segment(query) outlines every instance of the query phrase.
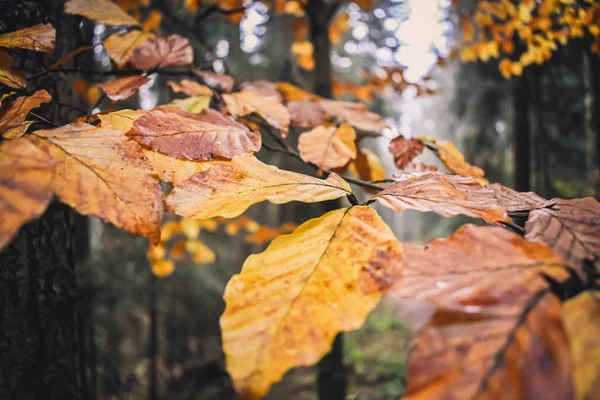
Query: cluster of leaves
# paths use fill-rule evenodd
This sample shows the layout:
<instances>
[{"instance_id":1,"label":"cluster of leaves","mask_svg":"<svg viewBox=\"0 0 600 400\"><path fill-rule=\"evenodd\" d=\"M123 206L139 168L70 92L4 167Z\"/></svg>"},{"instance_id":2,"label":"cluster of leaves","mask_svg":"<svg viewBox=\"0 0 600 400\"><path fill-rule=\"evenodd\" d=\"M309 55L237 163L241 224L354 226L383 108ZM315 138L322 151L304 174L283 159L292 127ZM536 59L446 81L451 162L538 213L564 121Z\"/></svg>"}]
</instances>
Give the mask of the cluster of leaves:
<instances>
[{"instance_id":1,"label":"cluster of leaves","mask_svg":"<svg viewBox=\"0 0 600 400\"><path fill-rule=\"evenodd\" d=\"M197 239L200 229L210 229L224 218L237 218L252 205L264 201L280 204L295 201L311 203L347 197L352 206L331 211L275 238L264 252L250 256L225 289L226 309L220 320L228 371L243 398L260 398L292 367L313 364L326 353L338 332L358 329L383 295L435 304L436 310L419 334L409 361L408 398L596 398L599 394L597 358L585 357L586 352L598 352L597 328L600 317L598 287L600 272L600 205L595 199L551 200L488 183L482 170L469 164L452 143L424 138L394 138L389 144L397 166L405 171L388 179L375 154L359 148L364 136L380 136L385 126L380 116L360 104L323 99L287 83L251 82L240 85L230 77L192 68L193 52L186 39L175 35L163 38L137 30L104 43L108 50L115 41L122 50L110 53L120 78L99 85L112 100L128 98L154 73L169 73L175 67L189 78L169 85L193 98L147 110L105 111L50 130L31 130L25 119L32 109L53 99L42 89L28 95L23 85L11 86L21 93L0 108L0 214L0 247L4 247L23 224L41 214L54 196L83 214L97 216L129 232L147 237L157 246L149 252L156 274L168 273L170 260L189 252L200 260L212 258ZM409 209L452 217L460 214L481 219L493 226L464 225L446 239L433 240L426 248L400 242L370 204L376 201L395 211ZM109 1L70 0L64 10L106 23L138 25L136 21ZM51 26L40 26L0 36L0 45L47 52L52 46L39 46L55 34ZM286 154L314 167L324 180L262 163L254 155L261 147ZM446 164L449 174L412 160L428 147ZM374 195L360 205L348 181L369 189ZM165 210L187 219L161 226ZM285 136L300 130L298 149L290 147ZM180 232L187 238L171 246L167 256L167 242ZM511 216L528 217L524 230L511 221ZM1 76L18 76L10 65L2 67ZM23 76L25 83L38 82L44 76ZM362 180L335 173L355 172ZM160 180L170 184L166 194L161 187ZM262 144L267 137L278 147ZM373 181L392 182L386 188Z\"/></svg>"},{"instance_id":2,"label":"cluster of leaves","mask_svg":"<svg viewBox=\"0 0 600 400\"><path fill-rule=\"evenodd\" d=\"M507 78L513 75L520 76L524 68L533 64L541 64L548 60L560 44L564 45L570 40L584 37L586 32L594 39L590 50L594 53L600 55L600 4L593 0L522 0L518 1L508 0L475 1L474 9L462 15L463 44L462 61L474 61L479 59L485 62L492 58L501 58L499 65L500 72Z\"/></svg>"}]
</instances>

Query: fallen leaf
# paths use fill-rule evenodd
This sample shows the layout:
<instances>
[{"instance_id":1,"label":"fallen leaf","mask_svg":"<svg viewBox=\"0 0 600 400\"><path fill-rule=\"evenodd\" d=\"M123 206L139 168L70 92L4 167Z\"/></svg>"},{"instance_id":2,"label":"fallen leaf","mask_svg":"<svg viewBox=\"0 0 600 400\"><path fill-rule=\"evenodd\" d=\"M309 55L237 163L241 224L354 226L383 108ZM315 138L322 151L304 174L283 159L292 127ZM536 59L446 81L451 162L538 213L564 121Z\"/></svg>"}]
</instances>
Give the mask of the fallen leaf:
<instances>
[{"instance_id":1,"label":"fallen leaf","mask_svg":"<svg viewBox=\"0 0 600 400\"><path fill-rule=\"evenodd\" d=\"M226 92L230 92L235 84L234 79L230 76L207 71L203 71L195 69L193 70L194 74L203 80L205 84L212 88L222 91Z\"/></svg>"},{"instance_id":2,"label":"fallen leaf","mask_svg":"<svg viewBox=\"0 0 600 400\"><path fill-rule=\"evenodd\" d=\"M386 179L386 172L381 163L377 155L373 152L367 149L360 149L355 159L349 164L348 170L358 176L365 181L374 181Z\"/></svg>"},{"instance_id":3,"label":"fallen leaf","mask_svg":"<svg viewBox=\"0 0 600 400\"><path fill-rule=\"evenodd\" d=\"M191 113L197 114L209 107L211 99L211 97L201 95L203 96L191 96L187 98L183 99L178 99L171 101L170 105L178 107L182 109Z\"/></svg>"},{"instance_id":4,"label":"fallen leaf","mask_svg":"<svg viewBox=\"0 0 600 400\"><path fill-rule=\"evenodd\" d=\"M104 114L97 114L100 121L100 126L119 130L122 132L126 132L130 130L133 126L134 122L142 116L148 112L144 110L137 110L124 109Z\"/></svg>"},{"instance_id":5,"label":"fallen leaf","mask_svg":"<svg viewBox=\"0 0 600 400\"><path fill-rule=\"evenodd\" d=\"M298 201L309 203L335 199L352 192L349 186L340 176L332 174L325 180L318 179L301 174L287 171L262 163L251 154L242 154L229 161L214 161L209 169L193 176L188 180L177 185L164 201L169 211L188 218L205 219L220 216L231 218L239 215L252 205L267 200L276 204Z\"/></svg>"},{"instance_id":6,"label":"fallen leaf","mask_svg":"<svg viewBox=\"0 0 600 400\"><path fill-rule=\"evenodd\" d=\"M278 382L291 367L313 365L327 352L338 332L354 330L362 325L367 315L377 304L386 286L367 292L363 291L360 283L362 275L369 271L379 276L385 274L393 275L395 271L395 259L401 255L401 247L391 231L373 209L365 206L332 211L319 218L307 221L290 234L277 237L264 252L248 257L240 274L234 276L227 285L224 296L226 307L220 321L227 368L241 397L247 399L256 399L265 395L273 383Z\"/></svg>"},{"instance_id":7,"label":"fallen leaf","mask_svg":"<svg viewBox=\"0 0 600 400\"><path fill-rule=\"evenodd\" d=\"M9 105L6 105L0 108L0 133L3 133L9 130L17 127L23 124L27 116L31 110L38 107L42 104L51 101L51 97L46 90L40 90L29 96L23 96L19 97Z\"/></svg>"},{"instance_id":8,"label":"fallen leaf","mask_svg":"<svg viewBox=\"0 0 600 400\"><path fill-rule=\"evenodd\" d=\"M52 53L54 51L56 32L52 25L48 24L42 24L1 35L0 36L0 47L4 47L13 48L17 47L36 51Z\"/></svg>"},{"instance_id":9,"label":"fallen leaf","mask_svg":"<svg viewBox=\"0 0 600 400\"><path fill-rule=\"evenodd\" d=\"M290 124L290 117L287 110L281 102L280 98L276 96L266 95L256 92L239 92L231 94L224 94L223 99L230 114L237 117L255 113L262 117L269 125L276 129L280 130L283 137L287 136L287 132Z\"/></svg>"},{"instance_id":10,"label":"fallen leaf","mask_svg":"<svg viewBox=\"0 0 600 400\"><path fill-rule=\"evenodd\" d=\"M156 38L154 34L137 30L134 30L122 35L116 33L107 38L104 42L104 46L110 57L117 66L118 68L122 68L128 63L132 56L135 49L142 43L149 39Z\"/></svg>"},{"instance_id":11,"label":"fallen leaf","mask_svg":"<svg viewBox=\"0 0 600 400\"><path fill-rule=\"evenodd\" d=\"M13 140L6 140L0 143L0 216L0 249L4 248L23 225L29 221L38 217L44 212L52 197L52 191L50 187L54 165L54 161L44 152L40 150L25 139L17 139Z\"/></svg>"},{"instance_id":12,"label":"fallen leaf","mask_svg":"<svg viewBox=\"0 0 600 400\"><path fill-rule=\"evenodd\" d=\"M465 161L464 155L458 150L452 142L441 140L429 140L437 146L437 153L439 157L449 170L458 175L472 177L478 180L483 185L487 185L489 182L484 178L485 172L480 168L472 165Z\"/></svg>"},{"instance_id":13,"label":"fallen leaf","mask_svg":"<svg viewBox=\"0 0 600 400\"><path fill-rule=\"evenodd\" d=\"M163 213L162 190L149 162L145 158L139 145L129 140L121 131L82 123L73 123L51 130L41 130L27 136L35 145L50 155L56 162L52 183L52 187L56 195L65 203L84 215L94 215L112 223L119 228L136 234L148 237L153 243L157 243L160 236L160 225Z\"/></svg>"},{"instance_id":14,"label":"fallen leaf","mask_svg":"<svg viewBox=\"0 0 600 400\"><path fill-rule=\"evenodd\" d=\"M289 101L287 104L287 109L290 116L291 125L303 128L315 128L326 123L328 119L327 113L318 102L304 100L302 101Z\"/></svg>"},{"instance_id":15,"label":"fallen leaf","mask_svg":"<svg viewBox=\"0 0 600 400\"><path fill-rule=\"evenodd\" d=\"M173 185L177 185L186 180L197 173L207 170L210 166L210 162L202 161L192 161L185 159L174 158L160 153L144 149L143 148L144 155L148 158L159 178L164 181L173 183Z\"/></svg>"},{"instance_id":16,"label":"fallen leaf","mask_svg":"<svg viewBox=\"0 0 600 400\"><path fill-rule=\"evenodd\" d=\"M135 121L133 128L126 134L131 138L152 150L160 152L173 157L184 158L195 161L209 160L216 156L230 158L242 153L258 151L261 146L261 139L260 134L251 131L231 118L211 109L206 109L197 115L181 110L177 112L164 112L160 110L150 111Z\"/></svg>"},{"instance_id":17,"label":"fallen leaf","mask_svg":"<svg viewBox=\"0 0 600 400\"><path fill-rule=\"evenodd\" d=\"M194 81L187 79L183 79L178 83L171 80L167 81L167 83L172 90L176 93L180 93L181 92L190 96L209 96L209 97L213 95L213 91L209 88Z\"/></svg>"},{"instance_id":18,"label":"fallen leaf","mask_svg":"<svg viewBox=\"0 0 600 400\"><path fill-rule=\"evenodd\" d=\"M446 218L450 218L461 214L476 218L481 218L490 223L497 223L503 221L510 221L505 209L495 199L493 191L481 185L473 178L437 173L426 173L416 176L411 176L394 184L373 197L383 205L397 211L408 209L424 212L434 212Z\"/></svg>"},{"instance_id":19,"label":"fallen leaf","mask_svg":"<svg viewBox=\"0 0 600 400\"><path fill-rule=\"evenodd\" d=\"M575 391L575 400L591 400L600 398L600 369L598 365L600 358L600 322L600 296L598 291L587 291L564 303L562 310L562 321L570 343L570 350L573 367L573 379Z\"/></svg>"},{"instance_id":20,"label":"fallen leaf","mask_svg":"<svg viewBox=\"0 0 600 400\"><path fill-rule=\"evenodd\" d=\"M140 26L139 22L124 11L120 7L109 0L71 0L65 3L64 12L68 14L80 15L93 20L101 22L107 25L119 25Z\"/></svg>"},{"instance_id":21,"label":"fallen leaf","mask_svg":"<svg viewBox=\"0 0 600 400\"><path fill-rule=\"evenodd\" d=\"M424 146L420 140L413 138L407 139L402 136L398 136L390 141L388 149L393 156L395 165L400 169L404 169L413 159L422 153Z\"/></svg>"},{"instance_id":22,"label":"fallen leaf","mask_svg":"<svg viewBox=\"0 0 600 400\"><path fill-rule=\"evenodd\" d=\"M0 50L0 83L12 88L22 89L26 87L27 83L25 76L21 71L12 70L11 68L13 61L13 57L6 53Z\"/></svg>"},{"instance_id":23,"label":"fallen leaf","mask_svg":"<svg viewBox=\"0 0 600 400\"><path fill-rule=\"evenodd\" d=\"M381 117L381 116L368 110L367 107L360 103L356 103L331 100L323 100L319 103L329 115L335 117L338 121L347 123L360 130L380 134L387 126Z\"/></svg>"},{"instance_id":24,"label":"fallen leaf","mask_svg":"<svg viewBox=\"0 0 600 400\"><path fill-rule=\"evenodd\" d=\"M547 201L547 200L533 192L518 192L502 185L496 183L486 186L490 189L494 191L494 195L498 201L499 204L509 212L526 211L534 210L543 206Z\"/></svg>"},{"instance_id":25,"label":"fallen leaf","mask_svg":"<svg viewBox=\"0 0 600 400\"><path fill-rule=\"evenodd\" d=\"M126 76L98 85L106 94L109 99L116 101L127 99L133 95L144 85L150 81L148 77L140 75L136 75L132 76Z\"/></svg>"},{"instance_id":26,"label":"fallen leaf","mask_svg":"<svg viewBox=\"0 0 600 400\"><path fill-rule=\"evenodd\" d=\"M596 269L600 271L600 203L592 197L580 199L567 200L555 198L549 201L540 208L531 212L528 220L525 225L526 235L527 240L545 243L549 246L558 254L562 256L581 272L585 260L589 260Z\"/></svg>"},{"instance_id":27,"label":"fallen leaf","mask_svg":"<svg viewBox=\"0 0 600 400\"><path fill-rule=\"evenodd\" d=\"M193 63L193 50L188 39L176 34L165 37L151 37L139 44L132 53L129 62L136 68L144 70L170 66L186 66Z\"/></svg>"},{"instance_id":28,"label":"fallen leaf","mask_svg":"<svg viewBox=\"0 0 600 400\"><path fill-rule=\"evenodd\" d=\"M320 126L300 135L298 141L298 150L303 161L315 164L323 171L328 171L332 169L346 165L351 160L356 158L357 150L355 142L356 138L356 134L354 130L350 125L342 123L339 127L331 126Z\"/></svg>"}]
</instances>

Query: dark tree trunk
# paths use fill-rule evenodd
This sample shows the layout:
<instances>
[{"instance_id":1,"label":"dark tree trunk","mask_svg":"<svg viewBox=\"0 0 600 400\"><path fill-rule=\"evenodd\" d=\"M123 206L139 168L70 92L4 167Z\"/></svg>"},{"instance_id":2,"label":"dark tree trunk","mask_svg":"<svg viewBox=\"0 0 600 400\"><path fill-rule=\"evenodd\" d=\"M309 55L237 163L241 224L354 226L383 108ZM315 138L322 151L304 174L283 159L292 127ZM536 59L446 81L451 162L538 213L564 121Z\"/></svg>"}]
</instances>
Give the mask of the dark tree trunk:
<instances>
[{"instance_id":1,"label":"dark tree trunk","mask_svg":"<svg viewBox=\"0 0 600 400\"><path fill-rule=\"evenodd\" d=\"M590 54L589 56L591 77L592 97L593 123L595 134L593 145L595 149L594 171L595 187L595 197L600 200L600 57L595 54Z\"/></svg>"},{"instance_id":2,"label":"dark tree trunk","mask_svg":"<svg viewBox=\"0 0 600 400\"><path fill-rule=\"evenodd\" d=\"M25 225L15 237L0 253L0 399L23 400L35 399L78 400L80 396L77 353L76 286L74 271L73 237L74 213L69 207L53 202L40 218ZM62 17L64 0L25 0L21 1L0 1L0 33L9 32L42 23L51 23L57 30L56 49L52 58L55 60L75 49L77 42L77 22L73 17ZM41 83L54 98L60 90L63 99L69 95L70 86L57 78L51 85L47 80ZM61 123L68 122L55 114L50 116L47 105L40 112L46 117ZM41 60L42 55L36 54L32 57Z\"/></svg>"},{"instance_id":3,"label":"dark tree trunk","mask_svg":"<svg viewBox=\"0 0 600 400\"><path fill-rule=\"evenodd\" d=\"M531 185L530 180L531 172L530 162L531 158L531 139L529 119L530 96L527 78L524 74L516 83L513 99L514 109L514 188L518 191L531 191Z\"/></svg>"}]
</instances>

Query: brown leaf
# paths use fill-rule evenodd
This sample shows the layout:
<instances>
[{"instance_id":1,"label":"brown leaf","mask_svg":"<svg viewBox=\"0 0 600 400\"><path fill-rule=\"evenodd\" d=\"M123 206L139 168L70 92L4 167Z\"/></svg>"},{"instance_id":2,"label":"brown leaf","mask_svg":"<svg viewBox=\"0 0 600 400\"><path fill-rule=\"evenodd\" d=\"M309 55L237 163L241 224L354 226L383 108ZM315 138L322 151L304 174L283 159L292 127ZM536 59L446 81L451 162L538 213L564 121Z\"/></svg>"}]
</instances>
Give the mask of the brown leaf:
<instances>
[{"instance_id":1,"label":"brown leaf","mask_svg":"<svg viewBox=\"0 0 600 400\"><path fill-rule=\"evenodd\" d=\"M247 81L242 84L242 91L246 91L259 93L265 95L274 96L278 97L281 102L283 99L277 88L276 84L272 82L265 80L254 80L252 81Z\"/></svg>"},{"instance_id":2,"label":"brown leaf","mask_svg":"<svg viewBox=\"0 0 600 400\"><path fill-rule=\"evenodd\" d=\"M0 108L0 134L23 124L29 112L33 109L38 107L42 104L51 101L51 97L46 90L40 90L29 96L23 96L19 97L9 105L6 105Z\"/></svg>"},{"instance_id":3,"label":"brown leaf","mask_svg":"<svg viewBox=\"0 0 600 400\"><path fill-rule=\"evenodd\" d=\"M38 147L50 155L56 162L52 185L55 194L64 202L83 214L97 216L112 223L122 230L145 236L156 244L160 236L160 225L163 213L162 190L148 160L144 156L139 145L127 139L123 132L103 127L99 128L88 124L74 123L51 130L37 131L26 137Z\"/></svg>"},{"instance_id":4,"label":"brown leaf","mask_svg":"<svg viewBox=\"0 0 600 400\"><path fill-rule=\"evenodd\" d=\"M527 239L545 243L574 266L578 271L582 270L584 260L589 260L600 272L600 203L594 199L589 197L581 199L565 200L556 198L549 201L540 209L532 211L525 227Z\"/></svg>"},{"instance_id":5,"label":"brown leaf","mask_svg":"<svg viewBox=\"0 0 600 400\"><path fill-rule=\"evenodd\" d=\"M26 88L27 82L25 76L22 72L13 70L11 68L13 62L13 58L8 54L0 50L0 83L12 88Z\"/></svg>"},{"instance_id":6,"label":"brown leaf","mask_svg":"<svg viewBox=\"0 0 600 400\"><path fill-rule=\"evenodd\" d=\"M277 237L264 252L248 257L239 275L235 275L227 285L224 296L226 307L220 321L227 368L241 397L247 399L256 399L265 395L273 383L278 382L291 367L313 365L328 351L337 332L355 330L362 325L367 315L377 304L386 286L365 293L359 283L364 270L393 275L395 271L395 261L401 254L401 247L391 231L373 209L365 206L356 206L351 208L332 211L319 218L307 221L290 234Z\"/></svg>"},{"instance_id":7,"label":"brown leaf","mask_svg":"<svg viewBox=\"0 0 600 400\"><path fill-rule=\"evenodd\" d=\"M130 59L130 63L136 68L145 70L162 67L173 66L186 66L193 63L193 50L188 39L175 34L165 37L151 37L139 44L133 52Z\"/></svg>"},{"instance_id":8,"label":"brown leaf","mask_svg":"<svg viewBox=\"0 0 600 400\"><path fill-rule=\"evenodd\" d=\"M311 129L324 124L327 122L328 118L327 112L321 106L318 102L304 100L302 101L289 101L287 104L287 109L290 115L291 123L294 126Z\"/></svg>"},{"instance_id":9,"label":"brown leaf","mask_svg":"<svg viewBox=\"0 0 600 400\"><path fill-rule=\"evenodd\" d=\"M189 112L195 114L197 114L206 109L209 108L211 99L209 96L191 96L184 99L176 99L167 105L155 108L166 111L173 111L173 106Z\"/></svg>"},{"instance_id":10,"label":"brown leaf","mask_svg":"<svg viewBox=\"0 0 600 400\"><path fill-rule=\"evenodd\" d=\"M280 98L276 96L266 95L256 92L239 92L231 94L224 94L223 96L228 112L232 115L237 117L255 113L262 117L266 122L274 128L280 130L283 137L286 137L290 122L290 117L288 112L281 102Z\"/></svg>"},{"instance_id":11,"label":"brown leaf","mask_svg":"<svg viewBox=\"0 0 600 400\"><path fill-rule=\"evenodd\" d=\"M351 192L349 185L341 178L334 174L323 180L292 172L282 170L263 163L250 154L242 154L229 161L213 161L207 171L196 174L188 180L177 185L164 201L169 211L188 218L208 219L217 216L231 218L240 215L251 205L267 200L275 204L281 204L293 201L311 203L339 198Z\"/></svg>"},{"instance_id":12,"label":"brown leaf","mask_svg":"<svg viewBox=\"0 0 600 400\"><path fill-rule=\"evenodd\" d=\"M171 80L167 81L167 83L172 90L176 93L180 93L181 92L190 96L213 96L213 91L209 88L194 81L187 79L183 79L178 83Z\"/></svg>"},{"instance_id":13,"label":"brown leaf","mask_svg":"<svg viewBox=\"0 0 600 400\"><path fill-rule=\"evenodd\" d=\"M441 140L434 140L432 141L438 148L437 153L439 157L444 163L449 170L458 175L472 177L478 180L483 185L487 185L489 182L484 178L485 172L480 168L472 165L465 161L464 155L456 148L452 142Z\"/></svg>"},{"instance_id":14,"label":"brown leaf","mask_svg":"<svg viewBox=\"0 0 600 400\"><path fill-rule=\"evenodd\" d=\"M501 221L510 221L504 208L500 206L494 196L493 191L480 185L477 180L467 177L437 173L426 173L416 176L411 176L394 184L373 197L386 207L396 210L410 209L423 212L434 212L446 218L450 218L461 214L476 218L481 218L490 223L497 223Z\"/></svg>"},{"instance_id":15,"label":"brown leaf","mask_svg":"<svg viewBox=\"0 0 600 400\"><path fill-rule=\"evenodd\" d=\"M404 169L413 159L422 153L424 146L420 140L414 138L406 139L402 136L398 136L390 141L389 150L393 156L395 165L400 169Z\"/></svg>"},{"instance_id":16,"label":"brown leaf","mask_svg":"<svg viewBox=\"0 0 600 400\"><path fill-rule=\"evenodd\" d=\"M52 25L48 24L42 24L1 35L0 36L0 47L4 47L13 48L17 47L36 51L52 53L54 51L56 32Z\"/></svg>"},{"instance_id":17,"label":"brown leaf","mask_svg":"<svg viewBox=\"0 0 600 400\"><path fill-rule=\"evenodd\" d=\"M349 165L348 170L358 176L365 181L374 181L386 179L386 172L381 163L378 156L373 152L367 149L359 149L357 156Z\"/></svg>"},{"instance_id":18,"label":"brown leaf","mask_svg":"<svg viewBox=\"0 0 600 400\"><path fill-rule=\"evenodd\" d=\"M122 25L139 26L139 22L124 11L120 7L109 0L69 0L64 7L64 13L71 14L80 15L93 20L101 22L107 25Z\"/></svg>"},{"instance_id":19,"label":"brown leaf","mask_svg":"<svg viewBox=\"0 0 600 400\"><path fill-rule=\"evenodd\" d=\"M117 101L126 99L137 93L140 87L151 81L148 77L140 75L135 75L133 76L126 76L98 85L106 94L108 98L114 101Z\"/></svg>"},{"instance_id":20,"label":"brown leaf","mask_svg":"<svg viewBox=\"0 0 600 400\"><path fill-rule=\"evenodd\" d=\"M518 192L502 185L496 183L486 186L490 189L494 191L494 195L498 201L499 204L509 212L526 211L530 211L542 207L547 200L533 192Z\"/></svg>"},{"instance_id":21,"label":"brown leaf","mask_svg":"<svg viewBox=\"0 0 600 400\"><path fill-rule=\"evenodd\" d=\"M299 137L298 144L298 150L303 161L315 164L323 171L328 171L334 168L344 166L351 160L357 157L357 150L355 142L356 138L356 134L354 130L350 125L342 123L339 127L329 126L320 126L307 132L302 133Z\"/></svg>"},{"instance_id":22,"label":"brown leaf","mask_svg":"<svg viewBox=\"0 0 600 400\"><path fill-rule=\"evenodd\" d=\"M104 46L110 57L117 66L118 68L122 68L128 63L132 56L135 49L142 43L149 39L157 37L154 34L137 30L134 30L122 35L116 33L107 38L104 42Z\"/></svg>"},{"instance_id":23,"label":"brown leaf","mask_svg":"<svg viewBox=\"0 0 600 400\"><path fill-rule=\"evenodd\" d=\"M258 151L261 146L261 138L259 134L251 131L231 118L211 109L206 109L198 114L192 114L183 110L166 112L159 110L150 111L135 121L133 128L127 135L141 144L146 146L153 151L157 151L176 158L186 158L194 161L209 160L216 156L230 158L242 153Z\"/></svg>"},{"instance_id":24,"label":"brown leaf","mask_svg":"<svg viewBox=\"0 0 600 400\"><path fill-rule=\"evenodd\" d=\"M15 139L23 136L27 131L30 125L31 125L36 121L26 121L21 124L13 128L11 128L4 132L1 136L5 139Z\"/></svg>"},{"instance_id":25,"label":"brown leaf","mask_svg":"<svg viewBox=\"0 0 600 400\"><path fill-rule=\"evenodd\" d=\"M404 172L407 173L428 172L434 172L439 170L436 166L424 164L423 162L415 163L416 162L411 162L404 168Z\"/></svg>"},{"instance_id":26,"label":"brown leaf","mask_svg":"<svg viewBox=\"0 0 600 400\"><path fill-rule=\"evenodd\" d=\"M0 250L4 247L25 223L40 216L44 212L52 197L52 191L50 187L54 165L54 161L45 153L37 148L25 139L16 139L14 140L6 140L0 143L0 216Z\"/></svg>"},{"instance_id":27,"label":"brown leaf","mask_svg":"<svg viewBox=\"0 0 600 400\"><path fill-rule=\"evenodd\" d=\"M368 110L367 107L362 104L349 102L330 100L323 100L319 103L329 115L334 117L341 122L345 122L360 130L370 132L381 134L383 129L387 127L380 115L379 115Z\"/></svg>"},{"instance_id":28,"label":"brown leaf","mask_svg":"<svg viewBox=\"0 0 600 400\"><path fill-rule=\"evenodd\" d=\"M120 131L124 133L129 131L133 126L134 122L142 116L148 112L144 110L137 110L123 109L121 110L115 111L103 114L104 113L96 114L100 121L100 126L107 128L115 129Z\"/></svg>"},{"instance_id":29,"label":"brown leaf","mask_svg":"<svg viewBox=\"0 0 600 400\"><path fill-rule=\"evenodd\" d=\"M164 181L173 183L173 185L178 185L197 173L207 170L210 166L210 162L202 161L191 161L184 159L175 158L156 152L143 149L144 155L148 158L159 178Z\"/></svg>"},{"instance_id":30,"label":"brown leaf","mask_svg":"<svg viewBox=\"0 0 600 400\"><path fill-rule=\"evenodd\" d=\"M205 84L212 88L220 90L226 92L230 92L235 84L234 79L230 76L207 71L203 71L195 69L193 72L204 81Z\"/></svg>"}]
</instances>

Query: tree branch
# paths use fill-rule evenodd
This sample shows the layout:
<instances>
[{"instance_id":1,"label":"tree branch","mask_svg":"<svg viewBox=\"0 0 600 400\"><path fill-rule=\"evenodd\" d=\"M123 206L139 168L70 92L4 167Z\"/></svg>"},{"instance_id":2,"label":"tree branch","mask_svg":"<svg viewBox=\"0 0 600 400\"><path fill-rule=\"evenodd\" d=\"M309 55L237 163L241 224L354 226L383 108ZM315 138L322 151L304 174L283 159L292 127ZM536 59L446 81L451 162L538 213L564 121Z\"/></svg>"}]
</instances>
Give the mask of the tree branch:
<instances>
[{"instance_id":1,"label":"tree branch","mask_svg":"<svg viewBox=\"0 0 600 400\"><path fill-rule=\"evenodd\" d=\"M209 16L215 12L224 15L229 15L242 12L245 12L247 8L251 6L253 3L252 1L248 6L244 6L230 9L220 7L218 4L214 3L206 7L202 11L198 13L194 20L194 24L196 25Z\"/></svg>"}]
</instances>

